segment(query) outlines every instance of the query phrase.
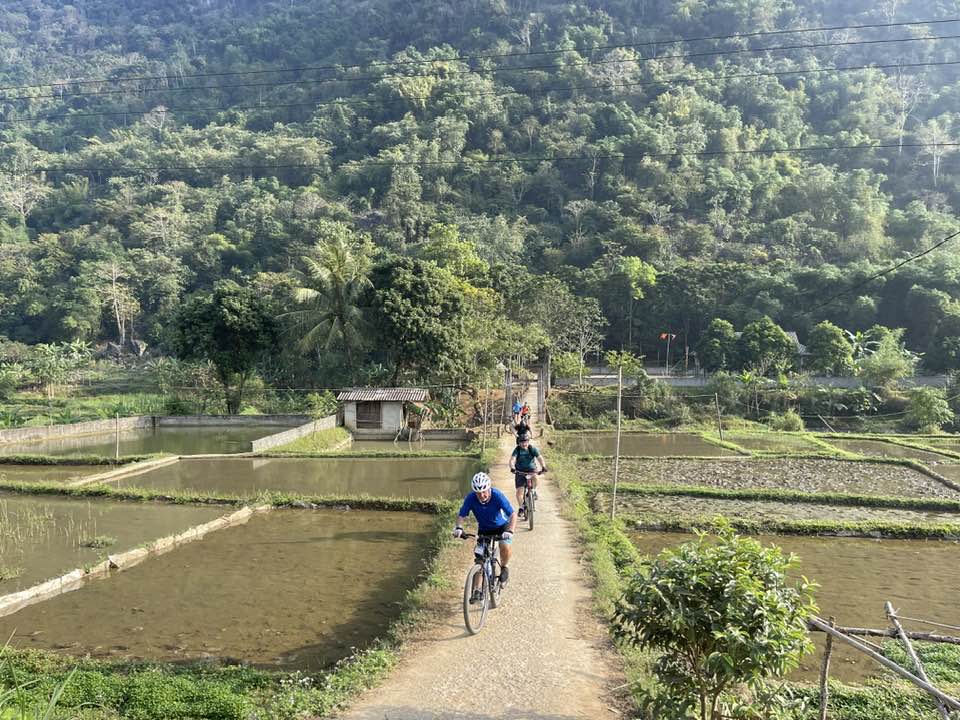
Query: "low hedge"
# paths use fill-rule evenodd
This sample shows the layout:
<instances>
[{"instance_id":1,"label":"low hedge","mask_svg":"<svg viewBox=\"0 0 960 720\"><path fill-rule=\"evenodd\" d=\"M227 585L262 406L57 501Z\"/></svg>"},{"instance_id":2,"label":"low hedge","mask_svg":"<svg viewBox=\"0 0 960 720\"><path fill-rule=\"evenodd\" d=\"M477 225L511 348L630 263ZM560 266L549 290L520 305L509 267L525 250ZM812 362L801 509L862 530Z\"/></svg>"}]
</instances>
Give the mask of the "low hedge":
<instances>
[{"instance_id":1,"label":"low hedge","mask_svg":"<svg viewBox=\"0 0 960 720\"><path fill-rule=\"evenodd\" d=\"M139 488L118 488L102 484L75 487L44 483L0 482L0 491L28 495L54 495L68 497L96 497L127 501L158 502L173 504L209 504L231 506L239 506L255 504L269 504L279 507L293 507L316 508L349 506L358 509L427 512L433 514L445 512L452 505L452 501L441 498L400 498L359 495L312 495L289 493L263 492L254 497L212 493L171 492Z\"/></svg>"},{"instance_id":2,"label":"low hedge","mask_svg":"<svg viewBox=\"0 0 960 720\"><path fill-rule=\"evenodd\" d=\"M802 504L830 504L835 505L954 512L960 513L960 500L890 496L878 496L837 493L811 493L799 491L772 489L726 489L709 487L670 485L650 485L623 483L617 485L618 493L649 496L678 496L733 500L771 501ZM591 492L612 492L613 486L609 483L595 483L588 486Z\"/></svg>"},{"instance_id":3,"label":"low hedge","mask_svg":"<svg viewBox=\"0 0 960 720\"><path fill-rule=\"evenodd\" d=\"M960 523L917 524L873 521L782 520L735 517L726 518L738 532L754 534L813 535L897 539L925 539L960 540ZM645 514L624 514L623 519L639 531L691 532L696 529L711 528L718 516L668 516L651 513Z\"/></svg>"}]
</instances>

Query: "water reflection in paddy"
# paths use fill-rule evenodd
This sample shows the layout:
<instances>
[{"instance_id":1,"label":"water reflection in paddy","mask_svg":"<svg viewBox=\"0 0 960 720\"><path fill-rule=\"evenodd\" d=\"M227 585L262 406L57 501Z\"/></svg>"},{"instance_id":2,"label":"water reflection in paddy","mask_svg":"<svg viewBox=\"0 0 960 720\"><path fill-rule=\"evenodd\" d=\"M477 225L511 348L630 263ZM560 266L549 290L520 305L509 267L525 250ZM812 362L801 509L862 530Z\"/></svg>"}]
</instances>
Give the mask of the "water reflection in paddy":
<instances>
[{"instance_id":1,"label":"water reflection in paddy","mask_svg":"<svg viewBox=\"0 0 960 720\"><path fill-rule=\"evenodd\" d=\"M432 517L414 513L282 510L254 517L245 525L223 530L106 579L92 581L82 588L0 619L0 633L6 638L16 629L14 645L111 659L178 661L212 658L236 660L260 666L317 671L375 639L398 614L399 605L424 568L424 549L431 535Z\"/></svg>"},{"instance_id":2,"label":"water reflection in paddy","mask_svg":"<svg viewBox=\"0 0 960 720\"><path fill-rule=\"evenodd\" d=\"M708 457L731 456L739 454L708 442L695 435L676 433L669 434L623 433L621 437L620 452L622 456L646 456L650 457L669 456L699 456ZM578 455L614 455L616 447L616 433L608 432L585 432L559 436L556 441L559 450L566 453Z\"/></svg>"},{"instance_id":3,"label":"water reflection in paddy","mask_svg":"<svg viewBox=\"0 0 960 720\"><path fill-rule=\"evenodd\" d=\"M470 478L479 466L475 458L326 458L205 458L187 459L121 480L120 485L168 491L189 491L251 496L261 491L289 492L310 495L366 495L396 497L450 497L459 495L466 490Z\"/></svg>"},{"instance_id":4,"label":"water reflection in paddy","mask_svg":"<svg viewBox=\"0 0 960 720\"><path fill-rule=\"evenodd\" d=\"M105 554L129 550L143 543L180 532L229 512L229 508L213 506L195 506L106 501L99 499L66 498L48 495L36 496L0 494L0 567L16 576L0 581L0 595L13 592L100 560ZM81 546L85 542L99 536L108 536L116 541L107 547L99 549Z\"/></svg>"},{"instance_id":5,"label":"water reflection in paddy","mask_svg":"<svg viewBox=\"0 0 960 720\"><path fill-rule=\"evenodd\" d=\"M109 465L34 465L0 464L0 481L11 482L63 483L78 478L108 472L114 468Z\"/></svg>"},{"instance_id":6,"label":"water reflection in paddy","mask_svg":"<svg viewBox=\"0 0 960 720\"><path fill-rule=\"evenodd\" d=\"M801 561L794 575L802 574L820 584L815 596L821 617L835 616L839 625L884 628L890 625L884 614L884 602L888 600L905 615L955 625L958 619L956 589L960 582L960 544L940 541L878 540L784 536L759 536L759 540L766 545L773 544L798 555ZM831 667L831 678L849 682L858 682L880 671L874 660L836 643ZM642 553L655 554L665 547L678 545L691 539L689 535L670 533L633 533L630 538ZM813 635L818 644L818 652L805 658L800 669L790 678L809 681L817 680L822 654L822 634Z\"/></svg>"},{"instance_id":7,"label":"water reflection in paddy","mask_svg":"<svg viewBox=\"0 0 960 720\"><path fill-rule=\"evenodd\" d=\"M252 441L289 429L289 425L270 424L232 427L218 426L162 426L120 432L119 455L139 455L159 453L167 453L179 455L250 452ZM61 456L94 455L113 458L117 453L117 437L113 432L91 435L57 438L0 445L0 454L35 454Z\"/></svg>"},{"instance_id":8,"label":"water reflection in paddy","mask_svg":"<svg viewBox=\"0 0 960 720\"><path fill-rule=\"evenodd\" d=\"M826 442L843 450L868 456L913 459L923 462L939 462L949 459L948 457L927 451L877 440L849 440L829 438Z\"/></svg>"}]
</instances>

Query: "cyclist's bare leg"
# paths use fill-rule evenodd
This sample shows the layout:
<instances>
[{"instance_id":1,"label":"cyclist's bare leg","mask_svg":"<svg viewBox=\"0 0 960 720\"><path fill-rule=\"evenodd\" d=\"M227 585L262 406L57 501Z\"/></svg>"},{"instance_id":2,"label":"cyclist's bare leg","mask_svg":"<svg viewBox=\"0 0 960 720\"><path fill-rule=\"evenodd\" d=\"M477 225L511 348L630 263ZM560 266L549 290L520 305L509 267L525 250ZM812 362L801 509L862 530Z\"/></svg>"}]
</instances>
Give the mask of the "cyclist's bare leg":
<instances>
[{"instance_id":1,"label":"cyclist's bare leg","mask_svg":"<svg viewBox=\"0 0 960 720\"><path fill-rule=\"evenodd\" d=\"M500 559L500 563L502 567L506 567L509 562L512 550L510 545L505 543L499 543Z\"/></svg>"}]
</instances>

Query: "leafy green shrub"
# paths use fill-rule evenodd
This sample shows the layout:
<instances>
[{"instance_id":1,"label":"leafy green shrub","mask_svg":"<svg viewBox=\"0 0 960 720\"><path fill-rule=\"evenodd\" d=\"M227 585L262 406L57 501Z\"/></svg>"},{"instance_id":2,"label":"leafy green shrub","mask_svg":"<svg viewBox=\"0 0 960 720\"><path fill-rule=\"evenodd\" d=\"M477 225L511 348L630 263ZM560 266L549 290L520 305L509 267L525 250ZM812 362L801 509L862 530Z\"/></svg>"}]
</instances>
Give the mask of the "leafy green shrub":
<instances>
[{"instance_id":1,"label":"leafy green shrub","mask_svg":"<svg viewBox=\"0 0 960 720\"><path fill-rule=\"evenodd\" d=\"M926 387L914 388L910 393L906 419L908 425L924 432L936 432L944 425L952 423L954 419L954 414L942 389Z\"/></svg>"},{"instance_id":2,"label":"leafy green shrub","mask_svg":"<svg viewBox=\"0 0 960 720\"><path fill-rule=\"evenodd\" d=\"M331 391L326 390L321 393L311 393L307 395L306 402L309 414L317 418L322 418L336 413L338 406L336 398Z\"/></svg>"},{"instance_id":3,"label":"leafy green shrub","mask_svg":"<svg viewBox=\"0 0 960 720\"><path fill-rule=\"evenodd\" d=\"M776 414L772 415L769 420L769 424L772 429L780 431L799 432L804 430L804 422L802 418L796 411L791 409L780 415Z\"/></svg>"},{"instance_id":4,"label":"leafy green shrub","mask_svg":"<svg viewBox=\"0 0 960 720\"><path fill-rule=\"evenodd\" d=\"M657 558L642 562L618 603L613 622L616 634L629 644L663 651L656 663L656 673L665 691L651 700L655 716L682 718L694 714L703 720L745 716L745 711L753 711L753 717L772 717L758 706L760 698L772 708L779 698L768 692L766 681L796 668L802 655L812 650L805 619L815 611L811 584L801 581L795 586L789 582L787 572L797 564L795 556L785 557L779 547L764 547L754 539L738 536L728 525L719 529L716 541L701 533L696 541L663 551ZM754 696L750 706L743 704L737 693L744 687Z\"/></svg>"},{"instance_id":5,"label":"leafy green shrub","mask_svg":"<svg viewBox=\"0 0 960 720\"><path fill-rule=\"evenodd\" d=\"M875 351L871 354L865 356L860 359L857 368L859 374L866 385L873 387L891 387L898 381L904 378L912 376L919 359L916 355L905 348L902 342L903 330L899 329L891 332L881 339Z\"/></svg>"},{"instance_id":6,"label":"leafy green shrub","mask_svg":"<svg viewBox=\"0 0 960 720\"><path fill-rule=\"evenodd\" d=\"M718 371L712 375L705 388L705 393L716 395L722 411L728 413L738 409L742 402L741 396L742 386L735 376L725 371Z\"/></svg>"}]
</instances>

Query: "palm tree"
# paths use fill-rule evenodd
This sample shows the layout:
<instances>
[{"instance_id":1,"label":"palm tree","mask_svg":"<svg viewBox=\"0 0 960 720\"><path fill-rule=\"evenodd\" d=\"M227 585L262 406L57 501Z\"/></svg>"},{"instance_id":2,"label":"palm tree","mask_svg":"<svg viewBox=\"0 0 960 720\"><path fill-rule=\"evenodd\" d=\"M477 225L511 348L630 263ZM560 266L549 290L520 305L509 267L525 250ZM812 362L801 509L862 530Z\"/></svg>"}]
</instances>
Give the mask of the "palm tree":
<instances>
[{"instance_id":1,"label":"palm tree","mask_svg":"<svg viewBox=\"0 0 960 720\"><path fill-rule=\"evenodd\" d=\"M299 276L300 284L292 290L298 309L284 314L294 320L294 329L302 334L297 344L306 352L342 348L351 376L354 372L354 357L362 336L363 317L359 307L362 295L371 284L370 279L372 245L366 236L356 237L344 223L325 222L321 227L320 238L309 255L302 257L305 270Z\"/></svg>"}]
</instances>

